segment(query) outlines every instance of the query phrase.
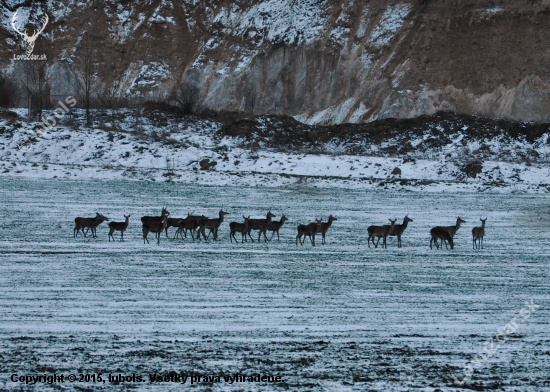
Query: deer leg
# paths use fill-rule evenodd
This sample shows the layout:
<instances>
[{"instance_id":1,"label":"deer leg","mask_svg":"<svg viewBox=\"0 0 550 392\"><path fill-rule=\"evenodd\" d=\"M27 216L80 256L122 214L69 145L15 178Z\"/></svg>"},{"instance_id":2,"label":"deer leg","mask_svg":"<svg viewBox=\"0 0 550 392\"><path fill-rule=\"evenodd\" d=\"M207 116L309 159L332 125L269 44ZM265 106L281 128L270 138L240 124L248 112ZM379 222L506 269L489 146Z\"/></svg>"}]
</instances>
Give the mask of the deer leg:
<instances>
[{"instance_id":1,"label":"deer leg","mask_svg":"<svg viewBox=\"0 0 550 392\"><path fill-rule=\"evenodd\" d=\"M121 231L121 240L119 241L123 242L123 237L124 231Z\"/></svg>"},{"instance_id":2,"label":"deer leg","mask_svg":"<svg viewBox=\"0 0 550 392\"><path fill-rule=\"evenodd\" d=\"M377 243L375 244L375 248L377 248L379 244L380 238L382 237L377 237ZM374 243L374 236L373 238L373 245Z\"/></svg>"},{"instance_id":3,"label":"deer leg","mask_svg":"<svg viewBox=\"0 0 550 392\"><path fill-rule=\"evenodd\" d=\"M313 235L309 237L311 238L310 239L312 243L312 246L315 246L315 235Z\"/></svg>"}]
</instances>

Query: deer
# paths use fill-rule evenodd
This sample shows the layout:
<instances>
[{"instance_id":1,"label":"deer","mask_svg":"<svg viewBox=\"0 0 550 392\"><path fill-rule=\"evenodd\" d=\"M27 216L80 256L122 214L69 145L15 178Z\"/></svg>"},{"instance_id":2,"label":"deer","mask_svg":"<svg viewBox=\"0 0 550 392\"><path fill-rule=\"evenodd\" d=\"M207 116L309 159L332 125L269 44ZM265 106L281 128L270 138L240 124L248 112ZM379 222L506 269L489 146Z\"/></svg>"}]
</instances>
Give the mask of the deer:
<instances>
[{"instance_id":1,"label":"deer","mask_svg":"<svg viewBox=\"0 0 550 392\"><path fill-rule=\"evenodd\" d=\"M315 246L315 237L318 231L320 231L320 224L318 219L316 222L310 222L309 224L305 225L302 224L297 226L298 233L296 237L296 246L299 241L302 246L305 241L305 237L308 236L313 246ZM302 239L303 236L303 241Z\"/></svg>"},{"instance_id":2,"label":"deer","mask_svg":"<svg viewBox=\"0 0 550 392\"><path fill-rule=\"evenodd\" d=\"M148 244L149 242L147 237L149 232L155 232L157 240L157 244L160 244L160 234L166 227L167 219L170 213L164 207L161 212L161 216L145 216L141 217L143 234L144 244L146 240Z\"/></svg>"},{"instance_id":3,"label":"deer","mask_svg":"<svg viewBox=\"0 0 550 392\"><path fill-rule=\"evenodd\" d=\"M244 223L232 222L230 224L230 238L231 242L232 242L234 238L237 244L237 240L234 233L238 232L242 234L242 239L241 243L244 243L245 238L246 240L246 235L248 231L249 222L250 216L247 217L243 216L244 220Z\"/></svg>"},{"instance_id":4,"label":"deer","mask_svg":"<svg viewBox=\"0 0 550 392\"><path fill-rule=\"evenodd\" d=\"M29 56L32 54L36 40L45 28L48 23L49 19L47 15L48 14L44 14L44 24L40 30L38 31L35 30L34 34L31 36L26 35L26 30L22 31L24 32L18 30L15 24L16 19L17 15L17 10L12 17L11 23L12 27L18 34L22 36L24 41L26 44L26 52Z\"/></svg>"},{"instance_id":5,"label":"deer","mask_svg":"<svg viewBox=\"0 0 550 392\"><path fill-rule=\"evenodd\" d=\"M128 227L130 215L124 215L126 221L122 222L110 222L109 225L110 230L108 235L109 241L110 242L112 237L114 242L115 240L113 235L114 231L120 231L121 233L121 237L120 241L123 241L123 235L127 228Z\"/></svg>"},{"instance_id":6,"label":"deer","mask_svg":"<svg viewBox=\"0 0 550 392\"><path fill-rule=\"evenodd\" d=\"M142 227L144 243L147 242L149 245L148 237L148 233L151 232L155 233L157 240L157 244L160 245L160 239L162 231L165 230L169 213L165 213L160 217L152 217L144 222ZM165 210L163 208L163 213Z\"/></svg>"},{"instance_id":7,"label":"deer","mask_svg":"<svg viewBox=\"0 0 550 392\"><path fill-rule=\"evenodd\" d=\"M402 247L401 237L409 222L413 222L414 221L406 216L405 217L402 224L400 225L395 225L393 229L389 234L389 236L397 236L398 242L398 248Z\"/></svg>"},{"instance_id":8,"label":"deer","mask_svg":"<svg viewBox=\"0 0 550 392\"><path fill-rule=\"evenodd\" d=\"M188 217L179 221L178 228L175 233L174 239L179 233L183 241L185 234L185 238L187 238L187 233L188 229L191 233L192 239L195 240L194 233L199 226L199 221L208 219L205 215L199 216L195 216L188 214Z\"/></svg>"},{"instance_id":9,"label":"deer","mask_svg":"<svg viewBox=\"0 0 550 392\"><path fill-rule=\"evenodd\" d=\"M326 233L331 226L333 222L337 220L337 218L336 218L331 215L330 215L327 222L322 223L322 219L320 220L316 220L320 225L320 231L322 235L322 244L326 244L326 240L325 237Z\"/></svg>"},{"instance_id":10,"label":"deer","mask_svg":"<svg viewBox=\"0 0 550 392\"><path fill-rule=\"evenodd\" d=\"M264 241L267 242L268 240L266 234L267 228L271 222L271 219L276 216L269 211L266 216L266 219L249 219L248 224L249 222L249 227L247 233L253 243L254 241L250 234L252 230L259 230L258 238L258 242L260 242L261 234L264 233Z\"/></svg>"},{"instance_id":11,"label":"deer","mask_svg":"<svg viewBox=\"0 0 550 392\"><path fill-rule=\"evenodd\" d=\"M105 221L109 221L108 218L96 212L96 216L92 218L87 218L79 217L75 218L75 225L73 233L75 239L81 230L83 235L85 237L87 236L87 229L85 233L84 228L91 230L93 238L97 238L96 231L97 226L98 226Z\"/></svg>"},{"instance_id":12,"label":"deer","mask_svg":"<svg viewBox=\"0 0 550 392\"><path fill-rule=\"evenodd\" d=\"M386 241L387 237L394 227L397 219L393 220L389 219L391 223L390 225L376 226L369 226L367 229L369 236L367 241L370 249L370 241L372 240L373 245L377 248L381 237L383 239L383 243L382 247L387 249L387 243ZM374 242L374 237L378 238L376 245Z\"/></svg>"},{"instance_id":13,"label":"deer","mask_svg":"<svg viewBox=\"0 0 550 392\"><path fill-rule=\"evenodd\" d=\"M269 241L271 241L276 233L278 237L278 241L280 241L279 232L280 229L283 225L289 219L284 215L282 215L281 219L278 221L270 221L267 227L267 231L272 231L272 235L269 239Z\"/></svg>"},{"instance_id":14,"label":"deer","mask_svg":"<svg viewBox=\"0 0 550 392\"><path fill-rule=\"evenodd\" d=\"M141 217L141 220L143 224L147 222L148 220L152 219L156 219L160 221L162 217L167 216L170 214L168 210L164 207L163 207L161 211L161 216L145 216Z\"/></svg>"},{"instance_id":15,"label":"deer","mask_svg":"<svg viewBox=\"0 0 550 392\"><path fill-rule=\"evenodd\" d=\"M487 219L483 219L479 218L482 223L481 227L475 227L472 229L473 243L473 247L474 249L479 248L483 249L483 243L485 224Z\"/></svg>"},{"instance_id":16,"label":"deer","mask_svg":"<svg viewBox=\"0 0 550 392\"><path fill-rule=\"evenodd\" d=\"M447 241L448 242L452 250L454 246L453 238L449 232L442 227L435 227L430 230L431 239L430 240L430 249L432 249L432 242L434 243L437 249L439 249L439 245L438 244L437 239L441 239L441 250L444 242L447 250L448 249L447 245Z\"/></svg>"},{"instance_id":17,"label":"deer","mask_svg":"<svg viewBox=\"0 0 550 392\"><path fill-rule=\"evenodd\" d=\"M466 223L466 221L465 221L459 217L457 217L457 220L455 225L453 226L445 226L447 227L441 226L437 226L434 228L442 229L448 232L453 239L461 224L462 223Z\"/></svg>"},{"instance_id":18,"label":"deer","mask_svg":"<svg viewBox=\"0 0 550 392\"><path fill-rule=\"evenodd\" d=\"M218 229L223 221L225 216L228 215L228 212L224 212L223 209L220 209L219 214L219 219L201 219L199 222L198 237L200 241L200 234L202 233L204 239L206 242L207 238L205 233L205 229L209 229L213 234L213 239L218 241Z\"/></svg>"},{"instance_id":19,"label":"deer","mask_svg":"<svg viewBox=\"0 0 550 392\"><path fill-rule=\"evenodd\" d=\"M168 230L171 226L172 227L178 228L179 226L180 221L184 219L182 218L167 218L167 225L165 229L165 232L166 238L170 238L168 236ZM177 237L176 236L175 234L173 238Z\"/></svg>"}]
</instances>

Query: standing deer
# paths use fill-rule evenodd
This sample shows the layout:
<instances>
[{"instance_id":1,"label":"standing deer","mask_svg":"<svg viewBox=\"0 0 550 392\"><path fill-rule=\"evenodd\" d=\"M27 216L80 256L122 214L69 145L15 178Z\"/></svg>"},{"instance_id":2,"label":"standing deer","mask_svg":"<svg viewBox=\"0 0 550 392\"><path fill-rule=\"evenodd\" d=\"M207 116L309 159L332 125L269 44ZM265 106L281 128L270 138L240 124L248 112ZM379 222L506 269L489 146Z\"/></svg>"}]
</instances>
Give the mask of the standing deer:
<instances>
[{"instance_id":1,"label":"standing deer","mask_svg":"<svg viewBox=\"0 0 550 392\"><path fill-rule=\"evenodd\" d=\"M267 228L271 222L271 219L276 216L269 211L266 216L266 219L249 219L249 224L248 233L247 233L253 243L254 241L250 234L252 230L259 230L258 238L258 242L260 242L261 235L264 234L264 241L267 242L268 240L266 234Z\"/></svg>"},{"instance_id":2,"label":"standing deer","mask_svg":"<svg viewBox=\"0 0 550 392\"><path fill-rule=\"evenodd\" d=\"M85 233L84 228L91 230L93 238L97 238L96 229L99 225L105 221L109 221L108 218L96 212L96 217L92 218L87 218L79 217L75 218L75 225L73 233L75 239L81 230L83 235L85 237L87 236L87 229Z\"/></svg>"},{"instance_id":3,"label":"standing deer","mask_svg":"<svg viewBox=\"0 0 550 392\"><path fill-rule=\"evenodd\" d=\"M398 247L402 247L401 237L405 229L407 228L408 222L412 222L414 221L406 216L405 217L403 221L403 224L399 225L395 225L393 229L389 234L391 236L397 236L398 242Z\"/></svg>"},{"instance_id":4,"label":"standing deer","mask_svg":"<svg viewBox=\"0 0 550 392\"><path fill-rule=\"evenodd\" d=\"M485 225L487 218L485 219L480 219L482 223L481 227L475 227L472 229L473 243L473 247L474 249L479 248L483 249L483 242Z\"/></svg>"},{"instance_id":5,"label":"standing deer","mask_svg":"<svg viewBox=\"0 0 550 392\"><path fill-rule=\"evenodd\" d=\"M369 226L367 229L369 235L368 240L368 245L370 249L370 241L372 240L373 245L377 248L381 237L383 239L383 243L382 247L387 249L387 243L386 241L387 237L394 227L397 219L393 220L389 219L391 223L390 225L376 226ZM378 238L376 245L374 242L374 237Z\"/></svg>"},{"instance_id":6,"label":"standing deer","mask_svg":"<svg viewBox=\"0 0 550 392\"><path fill-rule=\"evenodd\" d=\"M440 239L441 241L441 250L444 242L447 250L447 242L448 242L452 250L454 247L453 237L451 236L449 232L442 227L435 227L430 230L431 239L430 240L430 249L432 249L432 242L434 243L437 249L440 249L437 240Z\"/></svg>"},{"instance_id":7,"label":"standing deer","mask_svg":"<svg viewBox=\"0 0 550 392\"><path fill-rule=\"evenodd\" d=\"M124 232L127 228L129 223L129 219L130 215L124 215L126 221L122 222L110 222L109 225L110 229L108 237L110 243L112 237L113 241L115 241L114 237L113 235L114 231L120 231L121 233L121 237L120 241L123 241L123 236Z\"/></svg>"},{"instance_id":8,"label":"standing deer","mask_svg":"<svg viewBox=\"0 0 550 392\"><path fill-rule=\"evenodd\" d=\"M326 244L326 242L325 237L326 233L331 226L333 221L335 221L338 219L330 215L327 222L323 223L322 220L322 219L317 221L320 225L320 231L322 235L322 244Z\"/></svg>"},{"instance_id":9,"label":"standing deer","mask_svg":"<svg viewBox=\"0 0 550 392\"><path fill-rule=\"evenodd\" d=\"M179 226L180 221L184 219L182 218L167 218L167 226L166 224L165 232L166 238L170 238L168 236L168 230L171 226L172 227L178 228ZM174 239L176 236L177 235L174 235Z\"/></svg>"},{"instance_id":10,"label":"standing deer","mask_svg":"<svg viewBox=\"0 0 550 392\"><path fill-rule=\"evenodd\" d=\"M161 216L145 216L141 217L142 225L144 244L146 240L148 244L149 242L147 237L149 232L155 233L157 240L157 244L160 244L160 235L165 228L167 223L167 219L170 213L168 212L166 208L163 208L161 212Z\"/></svg>"},{"instance_id":11,"label":"standing deer","mask_svg":"<svg viewBox=\"0 0 550 392\"><path fill-rule=\"evenodd\" d=\"M271 241L276 233L278 237L278 241L280 241L279 232L280 229L283 225L289 219L284 215L282 215L281 219L278 221L272 221L268 224L267 229L267 231L272 231L272 235L269 239L269 241Z\"/></svg>"},{"instance_id":12,"label":"standing deer","mask_svg":"<svg viewBox=\"0 0 550 392\"><path fill-rule=\"evenodd\" d=\"M434 228L441 229L442 229L448 232L450 236L450 237L454 239L454 236L458 230L461 224L462 223L467 223L459 217L457 217L457 220L455 225L453 226L449 226L443 227L445 226L438 226ZM437 241L436 244L437 246Z\"/></svg>"},{"instance_id":13,"label":"standing deer","mask_svg":"<svg viewBox=\"0 0 550 392\"><path fill-rule=\"evenodd\" d=\"M250 216L247 217L243 216L244 220L244 223L232 222L230 224L230 238L231 242L232 242L234 238L237 244L237 240L234 233L238 232L242 234L242 239L241 243L244 243L245 238L246 240L246 235L248 231L248 228Z\"/></svg>"},{"instance_id":14,"label":"standing deer","mask_svg":"<svg viewBox=\"0 0 550 392\"><path fill-rule=\"evenodd\" d=\"M187 238L187 233L188 229L191 233L192 239L195 240L195 236L194 234L199 226L199 221L208 219L205 215L199 216L195 216L188 214L188 217L179 221L178 229L175 231L174 239L179 233L183 241L185 234L185 238Z\"/></svg>"},{"instance_id":15,"label":"standing deer","mask_svg":"<svg viewBox=\"0 0 550 392\"><path fill-rule=\"evenodd\" d=\"M315 222L311 222L307 225L298 225L297 228L298 233L296 237L296 246L299 241L302 246L305 241L305 236L309 237L313 247L315 244L315 237L318 231L320 231L320 224L318 220ZM303 235L303 240L301 239Z\"/></svg>"},{"instance_id":16,"label":"standing deer","mask_svg":"<svg viewBox=\"0 0 550 392\"><path fill-rule=\"evenodd\" d=\"M224 216L228 215L228 212L225 212L221 209L219 212L219 219L201 219L199 222L198 237L200 241L201 232L205 241L207 239L205 232L205 229L209 229L213 234L213 239L218 241L218 230L220 226L224 219Z\"/></svg>"}]
</instances>

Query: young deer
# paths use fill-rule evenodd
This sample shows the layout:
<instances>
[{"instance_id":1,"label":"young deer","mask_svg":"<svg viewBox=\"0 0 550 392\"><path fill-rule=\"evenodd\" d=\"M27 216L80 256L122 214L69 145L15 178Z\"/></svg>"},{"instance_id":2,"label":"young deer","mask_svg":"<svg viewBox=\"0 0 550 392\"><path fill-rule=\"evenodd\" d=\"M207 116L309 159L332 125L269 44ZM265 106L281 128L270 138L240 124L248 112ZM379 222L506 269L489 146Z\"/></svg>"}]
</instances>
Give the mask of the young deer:
<instances>
[{"instance_id":1,"label":"young deer","mask_svg":"<svg viewBox=\"0 0 550 392\"><path fill-rule=\"evenodd\" d=\"M309 237L313 247L315 244L315 237L318 231L320 231L320 225L319 221L315 221L317 222L312 222L307 225L298 225L297 228L298 233L296 237L296 246L299 241L302 246L305 241L305 236ZM301 239L303 235L303 240Z\"/></svg>"},{"instance_id":2,"label":"young deer","mask_svg":"<svg viewBox=\"0 0 550 392\"><path fill-rule=\"evenodd\" d=\"M110 229L108 237L110 243L112 237L113 241L115 241L114 237L113 235L114 231L120 231L121 233L121 237L120 241L123 241L123 236L124 232L127 228L129 223L129 219L130 215L124 215L126 221L122 222L110 222L109 225Z\"/></svg>"},{"instance_id":3,"label":"young deer","mask_svg":"<svg viewBox=\"0 0 550 392\"><path fill-rule=\"evenodd\" d=\"M278 221L272 221L268 224L267 229L267 231L271 231L272 235L269 239L269 241L271 241L276 233L278 237L278 241L280 241L279 232L280 229L288 219L285 215L282 215L281 219Z\"/></svg>"},{"instance_id":4,"label":"young deer","mask_svg":"<svg viewBox=\"0 0 550 392\"><path fill-rule=\"evenodd\" d=\"M74 239L76 238L80 230L85 238L89 228L91 230L93 238L97 238L96 229L99 225L105 221L109 221L108 218L96 212L96 217L91 218L87 218L79 217L75 218L75 226L73 232ZM87 228L86 232L85 233L84 228Z\"/></svg>"},{"instance_id":5,"label":"young deer","mask_svg":"<svg viewBox=\"0 0 550 392\"><path fill-rule=\"evenodd\" d=\"M149 216L145 216L141 217L142 225L144 244L146 240L148 244L149 242L147 237L149 232L155 233L157 240L157 244L160 244L160 235L165 228L167 223L167 219L170 213L168 212L166 208L163 208L161 212L161 216L155 216L157 217Z\"/></svg>"},{"instance_id":6,"label":"young deer","mask_svg":"<svg viewBox=\"0 0 550 392\"><path fill-rule=\"evenodd\" d=\"M259 230L258 238L258 242L260 242L261 235L264 234L264 241L267 242L268 240L266 234L267 228L271 222L271 219L276 216L269 211L266 216L266 219L249 219L249 223L248 234L253 243L254 241L250 234L252 230Z\"/></svg>"},{"instance_id":7,"label":"young deer","mask_svg":"<svg viewBox=\"0 0 550 392\"><path fill-rule=\"evenodd\" d=\"M434 228L441 229L442 229L448 232L450 236L450 237L454 239L454 236L458 230L461 224L462 223L466 223L466 221L465 221L459 217L457 217L457 220L455 225L453 226L438 226ZM436 241L435 239L437 246L437 238ZM442 243L441 247L443 245Z\"/></svg>"},{"instance_id":8,"label":"young deer","mask_svg":"<svg viewBox=\"0 0 550 392\"><path fill-rule=\"evenodd\" d=\"M405 217L403 221L403 224L399 225L395 225L393 229L389 234L389 236L397 236L398 242L398 247L402 247L401 237L405 229L407 228L408 222L412 222L414 221L406 216Z\"/></svg>"},{"instance_id":9,"label":"young deer","mask_svg":"<svg viewBox=\"0 0 550 392\"><path fill-rule=\"evenodd\" d=\"M485 225L487 218L485 219L480 219L482 223L481 227L475 227L472 229L473 243L473 247L474 249L479 248L483 249L483 242Z\"/></svg>"},{"instance_id":10,"label":"young deer","mask_svg":"<svg viewBox=\"0 0 550 392\"><path fill-rule=\"evenodd\" d=\"M230 232L230 238L231 242L232 242L234 238L237 244L237 240L234 233L238 232L242 234L242 239L241 243L244 243L245 238L246 240L246 235L248 231L248 228L250 216L247 217L243 216L244 220L244 223L232 222L231 222L229 226L231 231Z\"/></svg>"},{"instance_id":11,"label":"young deer","mask_svg":"<svg viewBox=\"0 0 550 392\"><path fill-rule=\"evenodd\" d=\"M167 224L165 230L165 234L167 239L168 237L168 230L171 226L172 227L178 228L179 226L180 221L184 219L182 218L167 218ZM176 236L177 235L174 235L174 239Z\"/></svg>"},{"instance_id":12,"label":"young deer","mask_svg":"<svg viewBox=\"0 0 550 392\"><path fill-rule=\"evenodd\" d=\"M195 236L194 234L199 226L199 221L208 219L205 215L199 216L193 216L188 214L187 218L180 220L177 231L175 233L174 237L175 239L179 233L183 241L185 234L185 238L187 238L187 233L188 229L191 233L192 239L195 240Z\"/></svg>"},{"instance_id":13,"label":"young deer","mask_svg":"<svg viewBox=\"0 0 550 392\"><path fill-rule=\"evenodd\" d=\"M228 215L228 212L224 212L223 210L219 210L219 219L203 219L199 221L198 237L200 241L200 234L202 233L204 240L208 240L205 233L205 229L209 229L213 234L213 239L216 240L218 239L218 230L220 226L224 219L224 216Z\"/></svg>"},{"instance_id":14,"label":"young deer","mask_svg":"<svg viewBox=\"0 0 550 392\"><path fill-rule=\"evenodd\" d=\"M326 233L331 226L333 222L337 220L337 218L336 218L331 215L330 215L327 222L323 223L322 220L322 219L317 221L320 225L320 231L322 235L322 244L326 244L326 238L325 240Z\"/></svg>"},{"instance_id":15,"label":"young deer","mask_svg":"<svg viewBox=\"0 0 550 392\"><path fill-rule=\"evenodd\" d=\"M454 247L454 244L452 236L450 235L448 231L441 227L435 227L430 230L431 239L430 240L430 249L432 249L432 242L434 243L437 249L439 249L439 246L437 240L440 239L441 241L441 250L444 242L447 250L448 249L447 245L447 241L451 247L451 251Z\"/></svg>"},{"instance_id":16,"label":"young deer","mask_svg":"<svg viewBox=\"0 0 550 392\"><path fill-rule=\"evenodd\" d=\"M373 245L377 248L381 237L383 239L383 243L382 247L387 249L387 243L386 241L387 237L394 227L397 219L393 220L389 219L391 223L390 225L376 226L371 226L367 228L368 234L369 234L368 241L368 245L370 249L370 241L372 240ZM376 245L374 242L374 237L378 238Z\"/></svg>"}]
</instances>

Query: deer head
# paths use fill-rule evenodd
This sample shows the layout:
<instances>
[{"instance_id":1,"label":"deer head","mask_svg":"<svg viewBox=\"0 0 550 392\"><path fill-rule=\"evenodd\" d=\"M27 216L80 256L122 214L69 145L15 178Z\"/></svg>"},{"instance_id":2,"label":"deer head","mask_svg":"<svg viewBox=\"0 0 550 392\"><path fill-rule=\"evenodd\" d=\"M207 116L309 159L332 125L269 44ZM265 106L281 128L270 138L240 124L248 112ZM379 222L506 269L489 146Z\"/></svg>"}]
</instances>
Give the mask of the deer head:
<instances>
[{"instance_id":1,"label":"deer head","mask_svg":"<svg viewBox=\"0 0 550 392\"><path fill-rule=\"evenodd\" d=\"M33 51L36 40L38 36L45 28L49 20L47 14L44 14L45 18L44 20L44 24L40 30L38 31L35 30L34 34L31 36L26 35L26 29L22 32L18 30L15 24L17 14L17 10L13 16L11 22L12 27L18 34L22 36L24 41L26 44L26 51L27 55L31 55Z\"/></svg>"}]
</instances>

